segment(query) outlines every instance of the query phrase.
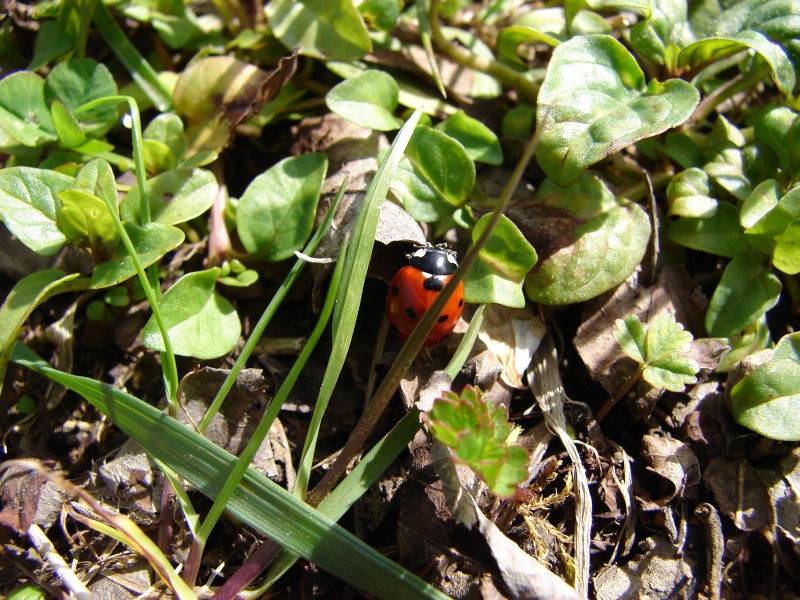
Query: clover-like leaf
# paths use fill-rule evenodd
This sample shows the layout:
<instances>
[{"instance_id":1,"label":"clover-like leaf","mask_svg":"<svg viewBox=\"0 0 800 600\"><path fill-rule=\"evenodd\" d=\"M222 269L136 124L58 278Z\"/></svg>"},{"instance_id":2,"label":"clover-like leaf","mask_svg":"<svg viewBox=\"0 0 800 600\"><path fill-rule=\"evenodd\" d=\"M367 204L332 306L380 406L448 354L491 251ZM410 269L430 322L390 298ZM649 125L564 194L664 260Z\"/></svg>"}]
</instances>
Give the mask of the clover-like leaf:
<instances>
[{"instance_id":1,"label":"clover-like leaf","mask_svg":"<svg viewBox=\"0 0 800 600\"><path fill-rule=\"evenodd\" d=\"M466 386L460 395L450 391L435 400L432 408L424 417L432 434L451 449L455 459L467 465L482 478L497 496L512 496L516 485L527 477L526 465L528 458L528 452L521 447L506 445L513 426L508 421L508 412L501 406L496 406L490 398L472 386Z\"/></svg>"},{"instance_id":2,"label":"clover-like leaf","mask_svg":"<svg viewBox=\"0 0 800 600\"><path fill-rule=\"evenodd\" d=\"M480 252L478 258L467 273L464 282L466 301L474 304L495 303L518 308L525 306L525 299L522 289L522 284L527 274L537 262L536 252L519 230L507 217L502 216L491 236ZM473 228L472 234L473 242L479 238L492 216L484 215Z\"/></svg>"},{"instance_id":3,"label":"clover-like leaf","mask_svg":"<svg viewBox=\"0 0 800 600\"><path fill-rule=\"evenodd\" d=\"M568 186L589 166L639 140L656 135L681 124L690 116L699 101L699 93L695 87L679 78L660 83L652 81L647 85L642 71L634 58L619 41L608 35L588 35L569 40L555 49L538 97L537 128L542 133L536 155L545 173L561 186Z\"/></svg>"},{"instance_id":4,"label":"clover-like leaf","mask_svg":"<svg viewBox=\"0 0 800 600\"><path fill-rule=\"evenodd\" d=\"M625 353L639 363L642 377L654 387L680 392L685 389L685 385L695 383L699 366L697 362L685 356L689 350L693 337L675 320L674 315L668 313L656 316L648 328L634 315L616 321L614 335Z\"/></svg>"},{"instance_id":5,"label":"clover-like leaf","mask_svg":"<svg viewBox=\"0 0 800 600\"><path fill-rule=\"evenodd\" d=\"M235 309L230 302L216 292L215 285L220 273L220 268L213 268L208 270L190 273L180 278L164 295L159 305L173 350L177 355L194 357L202 360L220 357L230 352L238 341L241 330L241 324ZM143 330L143 341L146 346L154 350L165 351L164 340L155 320L152 316Z\"/></svg>"},{"instance_id":6,"label":"clover-like leaf","mask_svg":"<svg viewBox=\"0 0 800 600\"><path fill-rule=\"evenodd\" d=\"M531 220L536 221L541 232L525 234L539 253L539 262L525 280L525 291L530 299L547 305L561 305L584 301L608 290L623 282L640 263L650 238L651 228L648 216L641 207L622 198L617 198L603 182L585 173L570 188L558 187L552 180L545 181L538 190Z\"/></svg>"},{"instance_id":7,"label":"clover-like leaf","mask_svg":"<svg viewBox=\"0 0 800 600\"><path fill-rule=\"evenodd\" d=\"M344 80L329 91L325 98L326 104L330 110L347 120L362 126L381 131L388 131L397 129L403 124L402 120L394 116L393 112L398 104L399 88L394 78L385 72L374 70L369 70L354 78Z\"/></svg>"},{"instance_id":8,"label":"clover-like leaf","mask_svg":"<svg viewBox=\"0 0 800 600\"><path fill-rule=\"evenodd\" d=\"M767 361L737 383L731 391L731 401L734 417L737 422L771 439L791 441L800 441L800 351L800 331L785 336L779 341L771 357Z\"/></svg>"},{"instance_id":9,"label":"clover-like leaf","mask_svg":"<svg viewBox=\"0 0 800 600\"><path fill-rule=\"evenodd\" d=\"M241 240L248 252L269 261L280 261L292 256L294 251L301 249L311 232L321 187L327 171L327 157L320 153L312 153L293 158L284 159L253 180L243 194L237 210L237 230Z\"/></svg>"}]
</instances>

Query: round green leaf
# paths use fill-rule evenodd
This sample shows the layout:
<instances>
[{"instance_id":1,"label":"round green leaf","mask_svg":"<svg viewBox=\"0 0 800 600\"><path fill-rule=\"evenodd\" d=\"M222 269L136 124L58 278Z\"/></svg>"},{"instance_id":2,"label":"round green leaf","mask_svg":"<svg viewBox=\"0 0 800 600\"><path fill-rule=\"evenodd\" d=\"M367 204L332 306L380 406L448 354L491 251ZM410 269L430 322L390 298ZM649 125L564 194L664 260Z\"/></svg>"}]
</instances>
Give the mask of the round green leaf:
<instances>
[{"instance_id":1,"label":"round green leaf","mask_svg":"<svg viewBox=\"0 0 800 600\"><path fill-rule=\"evenodd\" d=\"M574 185L566 189L558 187L552 180L546 180L537 192L536 206L541 212L542 229L556 232L555 237L541 240L541 248L535 239L534 246L539 248L539 261L525 282L525 291L531 300L545 304L560 305L580 302L596 296L622 283L641 262L650 239L651 227L647 213L639 206L617 197L601 181L583 173Z\"/></svg>"},{"instance_id":2,"label":"round green leaf","mask_svg":"<svg viewBox=\"0 0 800 600\"><path fill-rule=\"evenodd\" d=\"M497 136L491 130L478 120L466 115L462 109L438 124L436 129L445 133L454 138L462 144L471 158L476 161L494 165L502 165L503 157L502 150Z\"/></svg>"},{"instance_id":3,"label":"round green leaf","mask_svg":"<svg viewBox=\"0 0 800 600\"><path fill-rule=\"evenodd\" d=\"M179 116L173 113L164 113L155 117L148 125L143 134L144 140L152 140L160 142L169 148L176 161L182 160L186 149L186 141L183 123Z\"/></svg>"},{"instance_id":4,"label":"round green leaf","mask_svg":"<svg viewBox=\"0 0 800 600\"><path fill-rule=\"evenodd\" d=\"M19 71L0 79L0 149L13 150L15 146L37 147L56 139L54 124L44 97L44 80L36 74L24 71Z\"/></svg>"},{"instance_id":5,"label":"round green leaf","mask_svg":"<svg viewBox=\"0 0 800 600\"><path fill-rule=\"evenodd\" d=\"M362 126L381 131L388 131L397 129L402 125L403 121L394 116L393 112L398 104L399 87L391 76L381 71L370 70L354 78L345 80L330 90L326 96L326 104L330 110L347 120Z\"/></svg>"},{"instance_id":6,"label":"round green leaf","mask_svg":"<svg viewBox=\"0 0 800 600\"><path fill-rule=\"evenodd\" d=\"M348 61L360 58L372 50L371 40L361 17L351 0L273 0L267 4L265 9L272 33L288 48L299 48L302 54L321 59L341 61Z\"/></svg>"},{"instance_id":7,"label":"round green leaf","mask_svg":"<svg viewBox=\"0 0 800 600\"><path fill-rule=\"evenodd\" d=\"M703 251L722 256L731 257L736 256L744 246L744 232L739 220L739 212L737 208L728 202L721 202L712 216L705 218L682 218L669 223L668 234L669 239L676 243L685 247Z\"/></svg>"},{"instance_id":8,"label":"round green leaf","mask_svg":"<svg viewBox=\"0 0 800 600\"><path fill-rule=\"evenodd\" d=\"M456 140L444 133L424 126L417 126L406 150L406 156L401 162L391 186L399 195L407 211L418 221L431 222L451 214L465 203L474 184L476 175L474 163L463 146Z\"/></svg>"},{"instance_id":9,"label":"round green leaf","mask_svg":"<svg viewBox=\"0 0 800 600\"><path fill-rule=\"evenodd\" d=\"M268 261L280 261L292 256L293 251L301 249L311 233L322 184L327 171L327 156L321 153L313 153L285 159L254 179L243 194L237 210L237 228L240 239L248 252Z\"/></svg>"},{"instance_id":10,"label":"round green leaf","mask_svg":"<svg viewBox=\"0 0 800 600\"><path fill-rule=\"evenodd\" d=\"M770 359L741 380L731 389L731 402L734 416L737 422L771 439L791 441L800 441L800 351L800 332L785 336L779 341Z\"/></svg>"},{"instance_id":11,"label":"round green leaf","mask_svg":"<svg viewBox=\"0 0 800 600\"><path fill-rule=\"evenodd\" d=\"M503 216L464 279L466 301L474 304L493 303L519 308L525 306L525 299L521 285L525 277L537 262L536 252L519 230L507 217ZM492 215L484 215L473 228L472 235L473 243L481 236Z\"/></svg>"},{"instance_id":12,"label":"round green leaf","mask_svg":"<svg viewBox=\"0 0 800 600\"><path fill-rule=\"evenodd\" d=\"M232 304L214 290L220 271L219 267L207 270L191 273L183 276L165 293L159 305L173 350L177 355L188 356L204 360L220 357L230 352L236 344L241 333L241 323ZM150 317L143 331L143 341L146 347L159 351L165 351L163 338L154 317Z\"/></svg>"},{"instance_id":13,"label":"round green leaf","mask_svg":"<svg viewBox=\"0 0 800 600\"><path fill-rule=\"evenodd\" d=\"M633 56L616 39L606 35L588 35L565 42L555 49L538 97L537 128L542 133L536 156L545 173L561 186L568 186L590 165L641 139L653 136L679 125L689 117L699 101L699 92L690 84L677 78L661 83L652 81L646 86L644 75Z\"/></svg>"},{"instance_id":14,"label":"round green leaf","mask_svg":"<svg viewBox=\"0 0 800 600\"><path fill-rule=\"evenodd\" d=\"M150 206L150 217L152 221L168 225L172 225L185 222L202 214L210 208L216 198L219 188L214 174L207 170L199 169L179 168L156 176L146 181L145 187ZM139 186L131 189L120 204L120 215L123 220L141 223Z\"/></svg>"},{"instance_id":15,"label":"round green leaf","mask_svg":"<svg viewBox=\"0 0 800 600\"><path fill-rule=\"evenodd\" d=\"M770 264L764 257L753 251L746 251L735 256L726 267L721 279L711 299L705 321L706 329L711 337L733 337L737 336L771 308L777 304L781 290L781 282L770 270Z\"/></svg>"},{"instance_id":16,"label":"round green leaf","mask_svg":"<svg viewBox=\"0 0 800 600\"><path fill-rule=\"evenodd\" d=\"M129 222L124 224L126 230L131 239L141 265L144 268L158 261L168 252L178 247L184 241L184 232L175 227L158 223L150 223L141 228ZM90 288L97 289L111 286L125 281L137 273L133 262L124 245L120 243L115 258L97 265L91 279Z\"/></svg>"},{"instance_id":17,"label":"round green leaf","mask_svg":"<svg viewBox=\"0 0 800 600\"><path fill-rule=\"evenodd\" d=\"M57 217L61 204L57 197L58 193L71 188L75 185L75 178L54 171L24 167L12 167L0 171L0 216L8 229L23 243L37 253L50 256L57 251L68 241L57 225Z\"/></svg>"},{"instance_id":18,"label":"round green leaf","mask_svg":"<svg viewBox=\"0 0 800 600\"><path fill-rule=\"evenodd\" d=\"M703 218L712 217L716 212L718 203L716 199L711 196L710 182L707 174L703 170L696 168L691 168L678 173L670 182L667 188L667 199L669 207L668 215L695 218Z\"/></svg>"}]
</instances>

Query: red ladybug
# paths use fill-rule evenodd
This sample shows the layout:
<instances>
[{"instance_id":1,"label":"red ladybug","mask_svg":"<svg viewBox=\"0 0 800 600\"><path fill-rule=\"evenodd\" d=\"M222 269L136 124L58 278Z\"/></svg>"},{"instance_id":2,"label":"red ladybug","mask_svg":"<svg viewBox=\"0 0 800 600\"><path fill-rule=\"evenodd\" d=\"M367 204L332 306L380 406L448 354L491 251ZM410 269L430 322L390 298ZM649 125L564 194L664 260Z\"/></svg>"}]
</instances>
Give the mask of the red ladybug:
<instances>
[{"instance_id":1,"label":"red ladybug","mask_svg":"<svg viewBox=\"0 0 800 600\"><path fill-rule=\"evenodd\" d=\"M424 246L407 255L409 265L402 268L393 279L387 296L386 311L388 319L397 335L403 340L407 339L424 313L431 305L458 266L455 252L442 246ZM425 346L430 346L440 341L453 330L463 311L464 303L464 290L463 283L459 282L425 342Z\"/></svg>"}]
</instances>

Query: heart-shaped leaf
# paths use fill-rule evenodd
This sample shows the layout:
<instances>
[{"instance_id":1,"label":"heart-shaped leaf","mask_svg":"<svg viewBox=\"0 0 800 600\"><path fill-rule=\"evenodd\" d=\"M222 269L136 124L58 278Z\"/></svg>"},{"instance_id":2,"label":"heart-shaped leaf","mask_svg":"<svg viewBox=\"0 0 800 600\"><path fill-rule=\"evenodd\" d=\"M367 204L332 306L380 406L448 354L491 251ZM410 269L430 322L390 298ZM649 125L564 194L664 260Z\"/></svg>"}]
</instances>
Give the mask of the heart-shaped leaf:
<instances>
[{"instance_id":1,"label":"heart-shaped leaf","mask_svg":"<svg viewBox=\"0 0 800 600\"><path fill-rule=\"evenodd\" d=\"M555 49L538 97L537 127L542 133L536 156L545 173L561 186L568 186L589 166L641 139L656 135L681 124L689 117L699 101L699 94L696 88L683 80L673 79L660 83L652 81L646 86L644 75L634 58L619 41L608 35L588 35L565 42Z\"/></svg>"}]
</instances>

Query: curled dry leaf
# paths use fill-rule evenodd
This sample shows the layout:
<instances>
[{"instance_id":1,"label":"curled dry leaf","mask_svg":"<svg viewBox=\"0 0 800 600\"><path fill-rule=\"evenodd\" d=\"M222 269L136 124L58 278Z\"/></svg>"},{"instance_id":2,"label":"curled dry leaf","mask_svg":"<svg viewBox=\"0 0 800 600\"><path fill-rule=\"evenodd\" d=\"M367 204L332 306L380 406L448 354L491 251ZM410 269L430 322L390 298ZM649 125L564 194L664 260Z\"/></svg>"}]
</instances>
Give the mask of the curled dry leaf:
<instances>
[{"instance_id":1,"label":"curled dry leaf","mask_svg":"<svg viewBox=\"0 0 800 600\"><path fill-rule=\"evenodd\" d=\"M644 435L642 442L642 454L649 463L648 470L656 474L663 480L664 484L659 490L650 490L650 498L642 498L642 505L645 510L658 510L666 505L675 498L687 498L693 495L691 488L700 482L700 471L697 458L689 447L680 441L667 437L651 435Z\"/></svg>"},{"instance_id":2,"label":"curled dry leaf","mask_svg":"<svg viewBox=\"0 0 800 600\"><path fill-rule=\"evenodd\" d=\"M478 336L504 367L500 377L505 384L517 389L526 389L522 379L534 354L546 332L545 324L535 315L530 307L515 309L495 304L488 306L484 313L484 319Z\"/></svg>"}]
</instances>

